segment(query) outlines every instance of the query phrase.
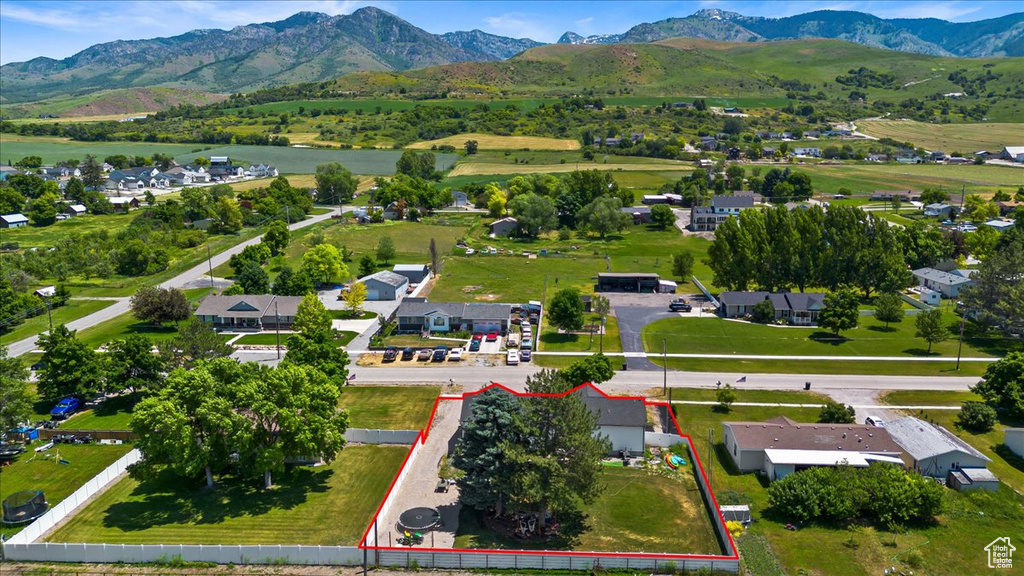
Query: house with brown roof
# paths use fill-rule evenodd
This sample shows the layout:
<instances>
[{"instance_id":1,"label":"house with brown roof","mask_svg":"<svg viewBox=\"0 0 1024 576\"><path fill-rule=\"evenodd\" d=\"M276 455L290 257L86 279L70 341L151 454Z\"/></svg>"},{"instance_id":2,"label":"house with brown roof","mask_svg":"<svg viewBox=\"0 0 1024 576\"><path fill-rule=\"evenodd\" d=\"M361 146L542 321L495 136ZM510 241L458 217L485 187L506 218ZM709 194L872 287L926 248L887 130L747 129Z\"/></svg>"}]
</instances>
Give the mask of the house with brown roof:
<instances>
[{"instance_id":1,"label":"house with brown roof","mask_svg":"<svg viewBox=\"0 0 1024 576\"><path fill-rule=\"evenodd\" d=\"M761 471L771 480L777 480L789 474L812 467L844 465L855 467L867 467L870 463L880 461L902 466L902 449L890 436L886 429L862 424L802 424L783 416L763 422L723 422L724 445L735 466L742 472Z\"/></svg>"}]
</instances>

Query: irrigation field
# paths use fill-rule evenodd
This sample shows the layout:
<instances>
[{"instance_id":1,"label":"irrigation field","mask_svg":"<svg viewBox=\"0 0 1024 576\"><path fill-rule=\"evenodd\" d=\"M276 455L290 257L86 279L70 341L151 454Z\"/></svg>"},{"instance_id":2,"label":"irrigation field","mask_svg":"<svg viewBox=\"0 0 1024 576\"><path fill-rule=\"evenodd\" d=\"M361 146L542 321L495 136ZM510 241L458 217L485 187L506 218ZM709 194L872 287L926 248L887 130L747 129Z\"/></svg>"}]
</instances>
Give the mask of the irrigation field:
<instances>
[{"instance_id":1,"label":"irrigation field","mask_svg":"<svg viewBox=\"0 0 1024 576\"><path fill-rule=\"evenodd\" d=\"M561 139L531 136L501 136L477 133L466 133L433 140L417 142L405 147L411 149L429 149L434 146L450 145L462 150L467 140L475 140L481 150L517 150L522 149L567 151L578 150L581 146L579 141L570 139Z\"/></svg>"},{"instance_id":2,"label":"irrigation field","mask_svg":"<svg viewBox=\"0 0 1024 576\"><path fill-rule=\"evenodd\" d=\"M857 122L858 130L871 136L892 138L902 142L909 142L929 150L941 150L947 153L957 151L966 155L980 150L997 151L1008 145L1019 145L1024 143L1024 124L1014 123L933 124L910 120L862 120Z\"/></svg>"}]
</instances>

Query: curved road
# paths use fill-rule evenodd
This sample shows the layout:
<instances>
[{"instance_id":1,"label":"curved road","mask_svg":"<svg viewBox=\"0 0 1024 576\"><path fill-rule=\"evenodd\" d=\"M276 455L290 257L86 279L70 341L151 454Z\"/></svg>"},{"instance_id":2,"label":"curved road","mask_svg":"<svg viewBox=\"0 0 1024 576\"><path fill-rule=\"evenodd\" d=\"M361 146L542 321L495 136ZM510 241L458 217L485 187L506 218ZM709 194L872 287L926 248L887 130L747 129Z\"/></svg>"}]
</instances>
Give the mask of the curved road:
<instances>
[{"instance_id":1,"label":"curved road","mask_svg":"<svg viewBox=\"0 0 1024 576\"><path fill-rule=\"evenodd\" d=\"M128 298L119 298L116 303L103 309L73 321L67 323L67 328L74 330L79 330L91 327L112 319L130 310ZM209 263L205 260L200 264L185 271L174 277L159 284L160 288L181 288L207 275L209 271ZM259 243L263 237L258 236L235 245L211 257L212 265L216 267L228 261L232 255L239 253L247 246ZM38 335L8 344L8 352L10 356L15 357L34 351ZM313 216L290 225L289 229L294 231L330 219L332 214L336 214L335 207L325 206L318 207L332 208L331 212L324 214Z\"/></svg>"}]
</instances>

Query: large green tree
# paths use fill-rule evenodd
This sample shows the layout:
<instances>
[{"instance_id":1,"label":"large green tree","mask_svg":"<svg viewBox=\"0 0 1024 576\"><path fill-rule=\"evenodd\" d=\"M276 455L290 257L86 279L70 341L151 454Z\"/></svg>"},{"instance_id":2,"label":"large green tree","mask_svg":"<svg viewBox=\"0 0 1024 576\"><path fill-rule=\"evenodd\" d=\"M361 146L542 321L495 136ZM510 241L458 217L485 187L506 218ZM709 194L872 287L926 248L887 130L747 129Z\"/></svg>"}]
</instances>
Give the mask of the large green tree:
<instances>
[{"instance_id":1,"label":"large green tree","mask_svg":"<svg viewBox=\"0 0 1024 576\"><path fill-rule=\"evenodd\" d=\"M355 193L358 181L347 168L337 161L316 166L315 178L317 189L317 202L325 204L340 204L351 201Z\"/></svg>"},{"instance_id":2,"label":"large green tree","mask_svg":"<svg viewBox=\"0 0 1024 576\"><path fill-rule=\"evenodd\" d=\"M458 443L452 464L464 473L457 481L460 490L459 499L461 504L483 511L493 507L497 516L502 515L507 498L506 494L511 488L510 470L505 455L506 441L512 438L520 438L525 432L519 413L521 408L517 397L499 388L492 388L476 396L470 420L462 427L463 434Z\"/></svg>"},{"instance_id":3,"label":"large green tree","mask_svg":"<svg viewBox=\"0 0 1024 576\"><path fill-rule=\"evenodd\" d=\"M192 308L183 292L174 288L142 287L132 296L130 304L134 316L141 321L154 323L159 325L168 322L178 322L187 319L192 316Z\"/></svg>"},{"instance_id":4,"label":"large green tree","mask_svg":"<svg viewBox=\"0 0 1024 576\"><path fill-rule=\"evenodd\" d=\"M558 224L557 213L554 202L549 198L531 192L518 195L508 202L507 207L515 217L519 225L519 230L521 234L529 238L535 238L543 233L554 229Z\"/></svg>"},{"instance_id":5,"label":"large green tree","mask_svg":"<svg viewBox=\"0 0 1024 576\"><path fill-rule=\"evenodd\" d=\"M927 352L930 353L933 344L949 339L950 333L943 318L941 309L936 308L931 310L922 312L917 315L915 321L916 332L914 336L924 339L928 344Z\"/></svg>"},{"instance_id":6,"label":"large green tree","mask_svg":"<svg viewBox=\"0 0 1024 576\"><path fill-rule=\"evenodd\" d=\"M584 322L584 313L585 307L579 292L576 288L565 288L555 294L548 308L547 314L549 322L554 326L568 332L580 330Z\"/></svg>"},{"instance_id":7,"label":"large green tree","mask_svg":"<svg viewBox=\"0 0 1024 576\"><path fill-rule=\"evenodd\" d=\"M228 356L234 351L211 326L196 317L191 317L179 330L179 334L169 341L161 342L158 346L164 359L170 366L185 367L190 367L201 361L214 359Z\"/></svg>"},{"instance_id":8,"label":"large green tree","mask_svg":"<svg viewBox=\"0 0 1024 576\"><path fill-rule=\"evenodd\" d=\"M404 150L396 165L396 173L403 174L412 177L416 177L428 180L432 179L435 175L435 155L431 152L417 152L410 150Z\"/></svg>"},{"instance_id":9,"label":"large green tree","mask_svg":"<svg viewBox=\"0 0 1024 576\"><path fill-rule=\"evenodd\" d=\"M165 359L160 355L153 353L153 343L149 338L138 334L130 334L124 338L114 341L107 345L107 353L105 357L108 388L115 391L127 389L133 391L148 390L159 382L165 366Z\"/></svg>"},{"instance_id":10,"label":"large green tree","mask_svg":"<svg viewBox=\"0 0 1024 576\"><path fill-rule=\"evenodd\" d=\"M632 220L631 216L620 209L624 206L619 198L611 196L601 196L582 208L578 214L578 220L584 229L598 233L602 239L609 233L622 231L628 227Z\"/></svg>"},{"instance_id":11,"label":"large green tree","mask_svg":"<svg viewBox=\"0 0 1024 576\"><path fill-rule=\"evenodd\" d=\"M57 326L50 332L39 337L37 346L44 352L41 361L45 367L38 373L37 389L39 396L46 400L54 400L68 396L84 398L103 389L104 384L102 367L99 358L92 348L77 338L76 331L69 330L64 324Z\"/></svg>"},{"instance_id":12,"label":"large green tree","mask_svg":"<svg viewBox=\"0 0 1024 576\"><path fill-rule=\"evenodd\" d=\"M1010 334L1020 334L1024 325L1024 284L1019 277L1024 267L1024 229L1019 225L1015 230L1004 232L1002 238L991 255L982 262L977 272L970 277L974 285L961 292L961 299L973 318L982 323L999 327Z\"/></svg>"},{"instance_id":13,"label":"large green tree","mask_svg":"<svg viewBox=\"0 0 1024 576\"><path fill-rule=\"evenodd\" d=\"M34 398L29 383L29 373L20 358L8 356L7 346L0 346L0 430L8 430L29 421L33 414L33 402Z\"/></svg>"},{"instance_id":14,"label":"large green tree","mask_svg":"<svg viewBox=\"0 0 1024 576\"><path fill-rule=\"evenodd\" d=\"M670 206L663 204L658 204L650 208L651 223L655 226L661 229L665 229L671 227L675 222L675 215Z\"/></svg>"},{"instance_id":15,"label":"large green tree","mask_svg":"<svg viewBox=\"0 0 1024 576\"><path fill-rule=\"evenodd\" d=\"M376 251L376 259L386 265L395 258L397 253L394 241L392 239L389 235L384 235L379 239Z\"/></svg>"},{"instance_id":16,"label":"large green tree","mask_svg":"<svg viewBox=\"0 0 1024 576\"><path fill-rule=\"evenodd\" d=\"M982 379L979 383L972 387L971 391L976 393L983 397L987 403L1006 411L1015 418L1024 418L1024 352L1012 352L1001 359L992 363L987 367Z\"/></svg>"},{"instance_id":17,"label":"large green tree","mask_svg":"<svg viewBox=\"0 0 1024 576\"><path fill-rule=\"evenodd\" d=\"M280 220L276 220L269 225L262 239L261 243L266 244L270 251L271 255L277 255L283 252L289 243L290 237L290 233L287 223Z\"/></svg>"},{"instance_id":18,"label":"large green tree","mask_svg":"<svg viewBox=\"0 0 1024 576\"><path fill-rule=\"evenodd\" d=\"M344 280L349 277L349 272L337 248L329 244L320 244L307 251L302 258L302 267L310 276L319 282L327 283Z\"/></svg>"},{"instance_id":19,"label":"large green tree","mask_svg":"<svg viewBox=\"0 0 1024 576\"><path fill-rule=\"evenodd\" d=\"M824 300L824 308L819 315L818 323L821 327L831 330L837 337L840 332L856 328L859 322L859 301L856 293L849 289L843 289L836 292L827 294Z\"/></svg>"},{"instance_id":20,"label":"large green tree","mask_svg":"<svg viewBox=\"0 0 1024 576\"><path fill-rule=\"evenodd\" d=\"M336 386L343 386L347 380L348 354L335 341L336 333L332 326L332 320L326 309L315 293L310 293L305 296L299 306L293 326L296 333L290 336L287 341L288 351L285 357L285 362L320 369Z\"/></svg>"},{"instance_id":21,"label":"large green tree","mask_svg":"<svg viewBox=\"0 0 1024 576\"><path fill-rule=\"evenodd\" d=\"M890 323L898 323L903 320L905 313L902 300L898 294L894 292L887 292L878 296L875 300L875 310L874 315L877 320L885 323L887 329Z\"/></svg>"},{"instance_id":22,"label":"large green tree","mask_svg":"<svg viewBox=\"0 0 1024 576\"><path fill-rule=\"evenodd\" d=\"M249 261L244 265L238 275L237 282L245 294L266 294L270 292L270 285L269 276L262 266L254 262Z\"/></svg>"},{"instance_id":23,"label":"large green tree","mask_svg":"<svg viewBox=\"0 0 1024 576\"><path fill-rule=\"evenodd\" d=\"M585 383L600 384L611 379L615 375L610 358L600 353L585 357L560 370L559 374L562 380L569 386L577 386Z\"/></svg>"}]
</instances>

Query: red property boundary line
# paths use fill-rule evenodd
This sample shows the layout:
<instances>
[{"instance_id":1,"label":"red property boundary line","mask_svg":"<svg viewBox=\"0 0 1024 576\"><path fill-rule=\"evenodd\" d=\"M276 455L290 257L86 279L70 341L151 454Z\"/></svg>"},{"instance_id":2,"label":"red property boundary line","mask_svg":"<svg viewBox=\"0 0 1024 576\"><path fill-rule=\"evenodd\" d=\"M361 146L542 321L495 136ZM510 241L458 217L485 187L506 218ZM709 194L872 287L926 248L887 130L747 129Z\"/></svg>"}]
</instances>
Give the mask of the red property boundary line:
<instances>
[{"instance_id":1,"label":"red property boundary line","mask_svg":"<svg viewBox=\"0 0 1024 576\"><path fill-rule=\"evenodd\" d=\"M563 397L585 388L591 388L607 399L618 400L641 400L645 406L658 406L665 407L678 434L687 441L692 459L696 462L702 478L714 507L714 511L721 526L725 528L725 521L710 485L705 471L691 437L687 434L683 434L670 404L666 401L655 401L642 396L612 396L590 383L585 383L560 394L518 392L498 383L493 383L477 391L463 393L457 396L447 396L439 395L435 400L427 426L423 429L404 460L376 511L359 544L359 549L383 551L420 552L448 552L478 554L516 554L572 556L589 557L602 556L656 559L739 560L738 552L729 529L724 529L731 555L710 555L653 553L592 552L549 550L473 549L447 548L418 548L387 546L367 546L366 541L383 508L414 451L426 441L433 423L440 402L444 400L462 400L495 388L501 389L518 397Z\"/></svg>"}]
</instances>

